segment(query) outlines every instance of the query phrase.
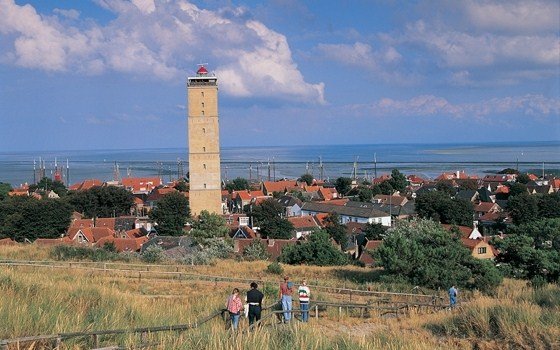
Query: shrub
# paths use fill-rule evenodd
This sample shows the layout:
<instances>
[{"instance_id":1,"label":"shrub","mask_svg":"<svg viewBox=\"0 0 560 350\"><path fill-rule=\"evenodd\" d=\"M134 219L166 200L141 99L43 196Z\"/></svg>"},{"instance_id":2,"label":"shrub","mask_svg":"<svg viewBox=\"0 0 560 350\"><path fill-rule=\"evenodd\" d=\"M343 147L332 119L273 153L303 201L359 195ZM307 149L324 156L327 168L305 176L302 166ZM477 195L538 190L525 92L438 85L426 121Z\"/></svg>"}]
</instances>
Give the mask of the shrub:
<instances>
[{"instance_id":1,"label":"shrub","mask_svg":"<svg viewBox=\"0 0 560 350\"><path fill-rule=\"evenodd\" d=\"M119 255L118 253L109 251L102 248L79 247L73 246L60 245L54 247L51 251L50 256L56 260L80 260L103 261L110 261L125 260L126 262L126 257Z\"/></svg>"},{"instance_id":2,"label":"shrub","mask_svg":"<svg viewBox=\"0 0 560 350\"><path fill-rule=\"evenodd\" d=\"M279 275L283 274L284 270L280 263L276 262L273 262L267 266L267 272L273 274Z\"/></svg>"},{"instance_id":3,"label":"shrub","mask_svg":"<svg viewBox=\"0 0 560 350\"><path fill-rule=\"evenodd\" d=\"M143 252L141 256L141 260L147 263L156 263L160 262L164 260L163 249L159 246L154 245L149 247Z\"/></svg>"},{"instance_id":4,"label":"shrub","mask_svg":"<svg viewBox=\"0 0 560 350\"><path fill-rule=\"evenodd\" d=\"M266 260L269 258L269 254L260 239L255 239L243 250L243 258L249 261L262 260Z\"/></svg>"},{"instance_id":5,"label":"shrub","mask_svg":"<svg viewBox=\"0 0 560 350\"><path fill-rule=\"evenodd\" d=\"M283 250L279 260L282 262L290 264L305 264L323 266L330 266L345 265L349 262L348 257L334 246L331 242L328 233L323 230L319 230L310 234L308 241L298 244L285 247Z\"/></svg>"}]
</instances>

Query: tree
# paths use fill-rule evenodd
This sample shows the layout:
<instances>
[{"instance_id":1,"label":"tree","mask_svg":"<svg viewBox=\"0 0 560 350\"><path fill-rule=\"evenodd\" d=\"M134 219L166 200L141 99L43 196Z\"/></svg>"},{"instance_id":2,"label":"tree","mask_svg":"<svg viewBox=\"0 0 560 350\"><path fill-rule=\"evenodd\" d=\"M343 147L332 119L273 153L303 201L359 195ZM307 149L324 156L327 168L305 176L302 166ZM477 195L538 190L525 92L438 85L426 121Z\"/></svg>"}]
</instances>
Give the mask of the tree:
<instances>
[{"instance_id":1,"label":"tree","mask_svg":"<svg viewBox=\"0 0 560 350\"><path fill-rule=\"evenodd\" d=\"M225 189L232 193L233 191L237 191L246 190L250 189L250 185L247 179L239 177L237 177L226 184Z\"/></svg>"},{"instance_id":2,"label":"tree","mask_svg":"<svg viewBox=\"0 0 560 350\"><path fill-rule=\"evenodd\" d=\"M324 229L335 242L340 245L343 250L346 248L347 240L346 230L345 226L340 223L340 216L336 213L332 213L328 214L324 220Z\"/></svg>"},{"instance_id":3,"label":"tree","mask_svg":"<svg viewBox=\"0 0 560 350\"><path fill-rule=\"evenodd\" d=\"M408 180L407 180L405 175L401 173L400 173L398 169L393 169L391 174L391 178L388 181L391 185L394 190L401 192L401 193L405 191L405 190L408 185Z\"/></svg>"},{"instance_id":4,"label":"tree","mask_svg":"<svg viewBox=\"0 0 560 350\"><path fill-rule=\"evenodd\" d=\"M389 180L387 180L382 182L377 186L379 186L379 190L380 190L382 194L387 195L391 195L394 193L394 189L391 184Z\"/></svg>"},{"instance_id":5,"label":"tree","mask_svg":"<svg viewBox=\"0 0 560 350\"><path fill-rule=\"evenodd\" d=\"M556 193L547 194L537 197L537 201L538 213L539 218L556 218L560 217L560 192L554 192Z\"/></svg>"},{"instance_id":6,"label":"tree","mask_svg":"<svg viewBox=\"0 0 560 350\"><path fill-rule=\"evenodd\" d=\"M368 240L382 240L385 236L387 232L387 227L386 227L379 223L368 223L363 230L363 232Z\"/></svg>"},{"instance_id":7,"label":"tree","mask_svg":"<svg viewBox=\"0 0 560 350\"><path fill-rule=\"evenodd\" d=\"M474 210L472 203L470 201L461 199L451 199L447 193L439 191L433 191L419 195L416 201L416 210L420 218L431 219L446 224L453 224L467 226L473 226Z\"/></svg>"},{"instance_id":8,"label":"tree","mask_svg":"<svg viewBox=\"0 0 560 350\"><path fill-rule=\"evenodd\" d=\"M510 197L508 201L507 207L509 211L513 221L513 223L517 225L537 220L538 216L538 205L536 197L525 193Z\"/></svg>"},{"instance_id":9,"label":"tree","mask_svg":"<svg viewBox=\"0 0 560 350\"><path fill-rule=\"evenodd\" d=\"M187 192L189 191L189 187L185 181L180 181L173 187L180 192Z\"/></svg>"},{"instance_id":10,"label":"tree","mask_svg":"<svg viewBox=\"0 0 560 350\"><path fill-rule=\"evenodd\" d=\"M57 238L65 233L70 223L72 209L64 200L58 199L46 199L40 200L30 197L22 197L18 196L8 198L0 202L0 237L8 237L20 242L27 238L32 241L38 238Z\"/></svg>"},{"instance_id":11,"label":"tree","mask_svg":"<svg viewBox=\"0 0 560 350\"><path fill-rule=\"evenodd\" d=\"M206 239L209 238L223 238L228 236L229 230L225 220L219 215L214 213L210 213L206 210L202 210L200 214L198 219L192 223L192 229L189 234L196 238Z\"/></svg>"},{"instance_id":12,"label":"tree","mask_svg":"<svg viewBox=\"0 0 560 350\"><path fill-rule=\"evenodd\" d=\"M51 178L43 177L37 184L33 184L29 186L29 191L34 193L37 189L43 193L47 193L51 191L51 190L61 197L65 196L67 192L67 188L62 182L58 181L53 181Z\"/></svg>"},{"instance_id":13,"label":"tree","mask_svg":"<svg viewBox=\"0 0 560 350\"><path fill-rule=\"evenodd\" d=\"M522 173L517 176L516 181L517 182L521 184L526 184L531 181L528 174L524 173Z\"/></svg>"},{"instance_id":14,"label":"tree","mask_svg":"<svg viewBox=\"0 0 560 350\"><path fill-rule=\"evenodd\" d=\"M363 185L359 185L351 190L347 195L357 197L358 200L364 202L369 202L373 198L373 194L372 190L368 187Z\"/></svg>"},{"instance_id":15,"label":"tree","mask_svg":"<svg viewBox=\"0 0 560 350\"><path fill-rule=\"evenodd\" d=\"M446 193L449 196L454 196L457 192L455 188L453 187L449 181L441 180L442 181L438 181L436 185L436 189L437 191Z\"/></svg>"},{"instance_id":16,"label":"tree","mask_svg":"<svg viewBox=\"0 0 560 350\"><path fill-rule=\"evenodd\" d=\"M8 193L12 190L12 186L8 183L6 183L0 182L0 201L3 200L8 197Z\"/></svg>"},{"instance_id":17,"label":"tree","mask_svg":"<svg viewBox=\"0 0 560 350\"><path fill-rule=\"evenodd\" d=\"M505 185L509 188L509 196L511 197L524 194L528 194L526 185L525 185L521 183L509 182Z\"/></svg>"},{"instance_id":18,"label":"tree","mask_svg":"<svg viewBox=\"0 0 560 350\"><path fill-rule=\"evenodd\" d=\"M463 246L459 239L433 221L425 220L411 222L400 222L393 230L389 231L382 244L373 253L376 259L389 275L404 279L412 284L424 286L431 288L447 288L452 285L456 285L460 287L476 288L485 291L491 291L501 283L501 277L493 265L483 264L478 263L467 248ZM472 278L480 284L472 283ZM478 270L482 265L483 269Z\"/></svg>"},{"instance_id":19,"label":"tree","mask_svg":"<svg viewBox=\"0 0 560 350\"><path fill-rule=\"evenodd\" d=\"M479 188L478 185L477 180L473 179L461 179L463 180L459 181L459 189L462 190L476 190Z\"/></svg>"},{"instance_id":20,"label":"tree","mask_svg":"<svg viewBox=\"0 0 560 350\"><path fill-rule=\"evenodd\" d=\"M295 229L292 223L286 219L278 217L275 217L263 223L259 228L261 234L267 238L280 239L291 239L295 233Z\"/></svg>"},{"instance_id":21,"label":"tree","mask_svg":"<svg viewBox=\"0 0 560 350\"><path fill-rule=\"evenodd\" d=\"M184 195L178 192L172 192L165 195L157 202L157 206L149 213L149 217L157 223L157 230L160 235L179 236L184 234L183 229L190 215L190 210L188 201Z\"/></svg>"},{"instance_id":22,"label":"tree","mask_svg":"<svg viewBox=\"0 0 560 350\"><path fill-rule=\"evenodd\" d=\"M130 215L130 209L134 202L134 198L131 192L123 188L112 186L103 187L97 186L83 191L70 191L66 198L75 211L81 212L87 217L115 217L125 215Z\"/></svg>"},{"instance_id":23,"label":"tree","mask_svg":"<svg viewBox=\"0 0 560 350\"><path fill-rule=\"evenodd\" d=\"M308 185L312 185L314 180L313 176L310 174L302 174L298 180L300 182L304 182Z\"/></svg>"},{"instance_id":24,"label":"tree","mask_svg":"<svg viewBox=\"0 0 560 350\"><path fill-rule=\"evenodd\" d=\"M352 189L352 179L347 177L340 177L336 179L335 183L335 187L338 193L345 195Z\"/></svg>"},{"instance_id":25,"label":"tree","mask_svg":"<svg viewBox=\"0 0 560 350\"><path fill-rule=\"evenodd\" d=\"M260 239L254 239L243 251L243 258L248 261L263 260L268 260L269 256L265 246Z\"/></svg>"},{"instance_id":26,"label":"tree","mask_svg":"<svg viewBox=\"0 0 560 350\"><path fill-rule=\"evenodd\" d=\"M317 230L309 235L308 240L301 243L288 246L284 248L279 259L282 262L289 264L303 264L323 266L335 266L346 265L349 261L347 256L331 244L329 234L323 230Z\"/></svg>"}]
</instances>

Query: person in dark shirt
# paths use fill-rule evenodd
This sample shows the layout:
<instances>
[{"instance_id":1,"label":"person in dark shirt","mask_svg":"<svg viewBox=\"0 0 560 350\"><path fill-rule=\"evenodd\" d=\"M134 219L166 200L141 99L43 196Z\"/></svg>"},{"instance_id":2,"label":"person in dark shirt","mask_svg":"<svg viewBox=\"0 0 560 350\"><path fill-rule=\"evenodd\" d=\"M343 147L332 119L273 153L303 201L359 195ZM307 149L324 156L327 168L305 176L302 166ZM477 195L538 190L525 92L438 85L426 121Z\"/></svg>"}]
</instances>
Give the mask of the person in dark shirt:
<instances>
[{"instance_id":1,"label":"person in dark shirt","mask_svg":"<svg viewBox=\"0 0 560 350\"><path fill-rule=\"evenodd\" d=\"M257 289L258 287L257 283L253 282L250 285L251 289L247 293L247 302L249 306L248 315L249 325L252 325L255 321L259 321L261 318L262 305L262 301L264 297L263 293Z\"/></svg>"}]
</instances>

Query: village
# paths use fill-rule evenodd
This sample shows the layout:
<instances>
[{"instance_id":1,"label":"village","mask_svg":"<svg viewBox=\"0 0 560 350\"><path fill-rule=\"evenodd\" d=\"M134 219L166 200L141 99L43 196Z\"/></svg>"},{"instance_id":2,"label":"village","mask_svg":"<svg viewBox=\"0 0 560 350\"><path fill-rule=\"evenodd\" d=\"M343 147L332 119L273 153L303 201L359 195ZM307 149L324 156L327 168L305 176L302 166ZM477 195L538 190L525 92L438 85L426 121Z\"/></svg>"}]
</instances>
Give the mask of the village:
<instances>
[{"instance_id":1,"label":"village","mask_svg":"<svg viewBox=\"0 0 560 350\"><path fill-rule=\"evenodd\" d=\"M477 259L494 259L498 252L490 242L493 237L504 237L507 227L515 223L508 200L514 191L522 191L524 195L557 194L560 189L560 178L548 177L540 178L533 174L517 174L513 171L479 177L460 172L445 172L432 180L423 179L413 174L406 176L396 170L391 174L382 175L370 182L362 180L342 177L331 183L315 179L307 173L299 179L253 182L238 178L222 185L221 217L228 230L227 236L233 239L233 254L241 258L246 248L256 240L260 241L271 261L278 259L286 246L295 245L307 240L314 231L325 228L332 223L328 218L334 214L344 232L344 238L330 237L334 246L345 253L351 260L363 266L375 266L375 261L370 253L381 244L385 232L399 222L413 220L418 217L438 219L444 228L458 234L461 242ZM38 238L33 241L21 236L19 241L42 246L69 245L99 248L110 245L118 252L136 252L141 254L152 246L161 247L164 256L170 259L184 258L192 253L195 243L189 235L194 218L189 218L181 229L182 235L166 235L158 232L158 222L150 218L149 213L158 207L158 202L172 194L178 194L189 200L188 182L183 179L164 183L160 177L126 177L117 183L90 179L71 185L66 189L71 193L85 192L97 187L118 187L132 193L133 203L126 215L111 217L91 217L74 211L69 225L59 238ZM443 192L454 200L467 204L466 219L455 220L440 214L426 216L426 205L421 202L428 194ZM269 234L254 222L252 211L267 202L274 202L281 210L277 216L289 222L288 231L280 235ZM8 192L9 197L22 196L38 199L60 197L54 190L46 190L25 184ZM0 240L0 244L18 244L10 236ZM65 186L56 178L53 183Z\"/></svg>"}]
</instances>

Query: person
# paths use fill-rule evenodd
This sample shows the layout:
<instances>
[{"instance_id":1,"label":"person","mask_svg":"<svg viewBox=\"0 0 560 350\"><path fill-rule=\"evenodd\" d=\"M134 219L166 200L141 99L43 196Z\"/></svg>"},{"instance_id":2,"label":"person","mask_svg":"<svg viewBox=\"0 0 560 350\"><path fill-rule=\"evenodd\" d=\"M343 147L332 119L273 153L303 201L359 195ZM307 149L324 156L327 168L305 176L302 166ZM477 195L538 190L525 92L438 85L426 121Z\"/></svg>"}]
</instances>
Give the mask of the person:
<instances>
[{"instance_id":1,"label":"person","mask_svg":"<svg viewBox=\"0 0 560 350\"><path fill-rule=\"evenodd\" d=\"M309 314L309 306L310 294L311 296L310 290L305 279L304 279L298 289L298 295L300 306L300 307L302 314L302 322L308 322Z\"/></svg>"},{"instance_id":2,"label":"person","mask_svg":"<svg viewBox=\"0 0 560 350\"><path fill-rule=\"evenodd\" d=\"M234 331L237 329L239 321L241 311L243 310L243 305L241 300L239 296L239 292L238 288L234 288L232 294L228 298L226 304L227 311L229 311L232 328Z\"/></svg>"},{"instance_id":3,"label":"person","mask_svg":"<svg viewBox=\"0 0 560 350\"><path fill-rule=\"evenodd\" d=\"M449 290L450 307L451 309L455 308L456 305L458 292L455 286L453 285Z\"/></svg>"},{"instance_id":4,"label":"person","mask_svg":"<svg viewBox=\"0 0 560 350\"><path fill-rule=\"evenodd\" d=\"M264 294L258 290L258 285L253 281L250 285L251 289L247 293L247 297L246 299L249 306L248 313L249 325L252 325L256 321L258 322L261 318L262 305L262 301L264 297Z\"/></svg>"},{"instance_id":5,"label":"person","mask_svg":"<svg viewBox=\"0 0 560 350\"><path fill-rule=\"evenodd\" d=\"M282 307L283 312L284 310L284 322L286 323L290 321L291 317L292 303L293 283L289 281L289 276L284 276L284 282L280 284L279 296L280 296Z\"/></svg>"}]
</instances>

